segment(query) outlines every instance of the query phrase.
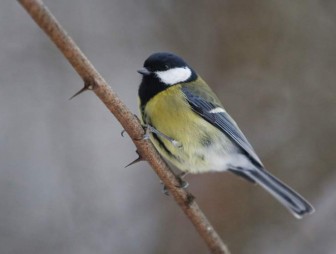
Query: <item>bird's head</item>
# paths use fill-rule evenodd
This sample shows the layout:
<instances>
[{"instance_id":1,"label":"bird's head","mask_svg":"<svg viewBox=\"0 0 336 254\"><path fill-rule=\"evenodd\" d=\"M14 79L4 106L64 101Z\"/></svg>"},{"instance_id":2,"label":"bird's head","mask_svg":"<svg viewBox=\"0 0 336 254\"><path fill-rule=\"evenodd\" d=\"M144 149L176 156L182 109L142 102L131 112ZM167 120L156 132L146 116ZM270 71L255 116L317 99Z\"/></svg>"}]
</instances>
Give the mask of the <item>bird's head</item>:
<instances>
[{"instance_id":1,"label":"bird's head","mask_svg":"<svg viewBox=\"0 0 336 254\"><path fill-rule=\"evenodd\" d=\"M180 83L188 82L196 79L196 74L188 64L180 57L171 53L165 52L161 52L153 54L147 58L142 69L137 71L142 75L144 80L153 81L160 83L166 86L174 85Z\"/></svg>"}]
</instances>

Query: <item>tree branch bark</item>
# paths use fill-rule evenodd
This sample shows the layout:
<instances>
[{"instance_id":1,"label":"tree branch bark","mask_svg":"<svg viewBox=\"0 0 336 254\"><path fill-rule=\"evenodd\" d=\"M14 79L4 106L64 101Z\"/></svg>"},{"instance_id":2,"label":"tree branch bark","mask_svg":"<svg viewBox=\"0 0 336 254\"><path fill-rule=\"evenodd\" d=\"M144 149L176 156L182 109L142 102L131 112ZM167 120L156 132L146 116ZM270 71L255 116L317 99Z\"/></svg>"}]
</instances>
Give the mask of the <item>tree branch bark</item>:
<instances>
[{"instance_id":1,"label":"tree branch bark","mask_svg":"<svg viewBox=\"0 0 336 254\"><path fill-rule=\"evenodd\" d=\"M75 43L61 26L56 19L43 3L41 0L17 0L21 4L40 27L50 38L63 54L83 80L85 85L83 90L92 90L101 100L117 119L132 139L140 156L147 161L152 167L169 191L169 192L193 224L205 242L212 253L217 253L230 254L228 249L194 200L192 195L184 189L176 187L180 185L178 180L157 152L150 142L142 139L144 132L142 127L138 120L120 99L81 51Z\"/></svg>"}]
</instances>

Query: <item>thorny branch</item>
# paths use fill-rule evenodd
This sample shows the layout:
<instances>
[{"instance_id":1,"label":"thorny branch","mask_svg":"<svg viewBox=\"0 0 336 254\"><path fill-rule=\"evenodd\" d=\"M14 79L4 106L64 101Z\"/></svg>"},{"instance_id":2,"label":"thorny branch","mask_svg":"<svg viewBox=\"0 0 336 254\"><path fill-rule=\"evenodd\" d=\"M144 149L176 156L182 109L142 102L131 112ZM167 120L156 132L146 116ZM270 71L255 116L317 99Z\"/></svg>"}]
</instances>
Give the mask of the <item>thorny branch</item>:
<instances>
[{"instance_id":1,"label":"thorny branch","mask_svg":"<svg viewBox=\"0 0 336 254\"><path fill-rule=\"evenodd\" d=\"M133 114L119 98L78 47L57 21L41 0L18 0L21 4L40 27L50 38L63 54L84 81L84 87L80 92L87 90L91 90L95 93L118 120L132 139L140 156L147 161L152 167L175 200L193 224L205 242L212 253L217 253L230 254L228 249L207 219L194 200L192 195L184 189L178 187L179 181L158 154L150 142L141 138L144 134L143 129L138 120Z\"/></svg>"}]
</instances>

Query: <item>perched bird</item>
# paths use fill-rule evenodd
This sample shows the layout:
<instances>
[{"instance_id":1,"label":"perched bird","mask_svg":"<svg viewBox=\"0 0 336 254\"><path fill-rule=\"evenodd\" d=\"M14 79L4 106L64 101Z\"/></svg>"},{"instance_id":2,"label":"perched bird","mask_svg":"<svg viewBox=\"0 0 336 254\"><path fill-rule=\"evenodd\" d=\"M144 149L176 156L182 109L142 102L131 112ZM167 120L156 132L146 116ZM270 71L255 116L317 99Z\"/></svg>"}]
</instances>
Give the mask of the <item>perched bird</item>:
<instances>
[{"instance_id":1,"label":"perched bird","mask_svg":"<svg viewBox=\"0 0 336 254\"><path fill-rule=\"evenodd\" d=\"M229 171L238 175L253 183L257 183L272 195L298 218L314 212L314 208L300 195L266 171L261 161L248 141L235 122L225 110L218 98L201 77L179 56L166 52L153 53L147 58L142 69L137 71L143 76L138 92L141 117L142 122L149 132L149 137L154 146L163 157L185 173L200 173L213 171L218 172Z\"/></svg>"}]
</instances>

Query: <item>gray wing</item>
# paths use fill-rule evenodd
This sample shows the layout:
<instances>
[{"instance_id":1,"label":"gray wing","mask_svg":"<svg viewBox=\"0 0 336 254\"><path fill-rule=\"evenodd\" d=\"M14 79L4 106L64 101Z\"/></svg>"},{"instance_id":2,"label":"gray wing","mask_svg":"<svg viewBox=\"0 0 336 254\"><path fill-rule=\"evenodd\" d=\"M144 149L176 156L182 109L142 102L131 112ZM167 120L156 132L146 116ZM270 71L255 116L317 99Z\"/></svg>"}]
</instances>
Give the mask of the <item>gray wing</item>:
<instances>
[{"instance_id":1,"label":"gray wing","mask_svg":"<svg viewBox=\"0 0 336 254\"><path fill-rule=\"evenodd\" d=\"M222 108L222 106L210 102L198 95L196 95L189 90L189 89L185 87L181 89L185 95L187 100L193 111L199 115L211 124L216 127L230 138L237 146L241 148L244 153L249 157L252 163L259 167L263 167L263 165L253 148L235 122L226 112L210 113L211 110L219 107Z\"/></svg>"}]
</instances>

